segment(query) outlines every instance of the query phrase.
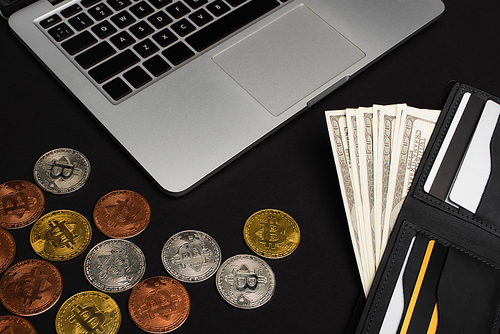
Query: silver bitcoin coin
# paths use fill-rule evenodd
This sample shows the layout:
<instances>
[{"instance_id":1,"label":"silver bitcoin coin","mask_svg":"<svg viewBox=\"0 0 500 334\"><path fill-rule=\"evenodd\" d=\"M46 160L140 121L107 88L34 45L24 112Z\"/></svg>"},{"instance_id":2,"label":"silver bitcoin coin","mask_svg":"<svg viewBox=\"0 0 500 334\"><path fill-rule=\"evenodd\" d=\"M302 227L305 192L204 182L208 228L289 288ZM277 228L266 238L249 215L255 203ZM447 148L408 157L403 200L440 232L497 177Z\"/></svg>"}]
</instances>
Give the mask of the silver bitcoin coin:
<instances>
[{"instance_id":1,"label":"silver bitcoin coin","mask_svg":"<svg viewBox=\"0 0 500 334\"><path fill-rule=\"evenodd\" d=\"M125 291L132 288L140 281L144 274L146 265L145 256L139 247L130 241L122 239L109 239L99 243L92 248L87 255L84 262L84 272L87 279L95 288L104 292L112 293Z\"/></svg>"},{"instance_id":2,"label":"silver bitcoin coin","mask_svg":"<svg viewBox=\"0 0 500 334\"><path fill-rule=\"evenodd\" d=\"M33 173L36 183L45 191L55 194L65 194L73 192L81 188L87 181L91 170L89 160L83 154L76 150L68 148L60 148L49 151L39 158L35 165Z\"/></svg>"},{"instance_id":3,"label":"silver bitcoin coin","mask_svg":"<svg viewBox=\"0 0 500 334\"><path fill-rule=\"evenodd\" d=\"M215 240L210 236L203 232L195 230L187 230L178 233L169 238L162 249L161 258L164 266L168 273L179 281L190 283L204 281L216 273L221 261L221 251L219 246Z\"/></svg>"},{"instance_id":4,"label":"silver bitcoin coin","mask_svg":"<svg viewBox=\"0 0 500 334\"><path fill-rule=\"evenodd\" d=\"M270 266L262 259L252 255L243 254L236 255L226 260L220 267L216 275L216 285L220 294L229 304L242 309L251 309L259 307L268 302L274 293L276 285L275 275Z\"/></svg>"}]
</instances>

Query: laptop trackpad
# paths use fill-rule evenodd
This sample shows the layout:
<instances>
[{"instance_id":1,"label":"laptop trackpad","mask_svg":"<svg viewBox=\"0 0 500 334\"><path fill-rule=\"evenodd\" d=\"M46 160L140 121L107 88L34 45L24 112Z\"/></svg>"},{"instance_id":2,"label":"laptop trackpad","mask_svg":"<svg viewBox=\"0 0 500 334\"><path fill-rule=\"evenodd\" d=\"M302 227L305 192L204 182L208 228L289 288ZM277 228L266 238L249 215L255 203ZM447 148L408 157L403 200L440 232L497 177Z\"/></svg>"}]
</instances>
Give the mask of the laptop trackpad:
<instances>
[{"instance_id":1,"label":"laptop trackpad","mask_svg":"<svg viewBox=\"0 0 500 334\"><path fill-rule=\"evenodd\" d=\"M292 106L364 57L366 55L308 8L301 5L212 58L219 66L268 110L272 114L276 116Z\"/></svg>"}]
</instances>

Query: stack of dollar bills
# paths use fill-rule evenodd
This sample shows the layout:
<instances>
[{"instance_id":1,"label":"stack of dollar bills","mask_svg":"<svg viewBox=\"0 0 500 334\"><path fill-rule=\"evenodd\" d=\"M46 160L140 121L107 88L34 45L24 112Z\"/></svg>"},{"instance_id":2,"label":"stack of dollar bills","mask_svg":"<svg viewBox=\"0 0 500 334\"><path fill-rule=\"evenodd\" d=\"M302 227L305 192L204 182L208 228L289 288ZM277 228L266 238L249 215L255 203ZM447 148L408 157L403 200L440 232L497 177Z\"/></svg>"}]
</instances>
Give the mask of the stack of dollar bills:
<instances>
[{"instance_id":1,"label":"stack of dollar bills","mask_svg":"<svg viewBox=\"0 0 500 334\"><path fill-rule=\"evenodd\" d=\"M351 109L326 111L327 124L342 196L351 238L364 292L368 293L395 222L438 118L440 111L414 108L402 103L393 105L376 105Z\"/></svg>"}]
</instances>

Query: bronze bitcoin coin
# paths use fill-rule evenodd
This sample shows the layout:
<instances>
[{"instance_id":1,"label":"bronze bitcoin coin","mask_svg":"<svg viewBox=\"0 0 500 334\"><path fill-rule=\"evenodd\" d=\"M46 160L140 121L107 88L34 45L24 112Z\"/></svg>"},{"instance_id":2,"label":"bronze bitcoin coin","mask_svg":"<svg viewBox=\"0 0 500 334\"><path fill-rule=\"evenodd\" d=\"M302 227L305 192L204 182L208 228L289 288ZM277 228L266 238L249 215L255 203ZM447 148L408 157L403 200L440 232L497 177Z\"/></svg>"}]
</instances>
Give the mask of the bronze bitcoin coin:
<instances>
[{"instance_id":1,"label":"bronze bitcoin coin","mask_svg":"<svg viewBox=\"0 0 500 334\"><path fill-rule=\"evenodd\" d=\"M84 291L74 295L66 300L61 306L56 315L55 326L57 334L87 333L88 334L116 334L120 328L121 322L121 313L119 307L112 297L102 292L94 291Z\"/></svg>"},{"instance_id":2,"label":"bronze bitcoin coin","mask_svg":"<svg viewBox=\"0 0 500 334\"><path fill-rule=\"evenodd\" d=\"M24 334L37 334L35 327L27 320L21 317L12 315L4 315L0 317L0 333Z\"/></svg>"},{"instance_id":3,"label":"bronze bitcoin coin","mask_svg":"<svg viewBox=\"0 0 500 334\"><path fill-rule=\"evenodd\" d=\"M6 270L13 260L15 256L16 250L16 244L14 239L10 233L7 230L0 228L0 273Z\"/></svg>"},{"instance_id":4,"label":"bronze bitcoin coin","mask_svg":"<svg viewBox=\"0 0 500 334\"><path fill-rule=\"evenodd\" d=\"M45 208L45 198L41 189L31 182L20 180L15 180L0 184L0 226L7 229L14 229L26 226L36 221L41 215Z\"/></svg>"},{"instance_id":5,"label":"bronze bitcoin coin","mask_svg":"<svg viewBox=\"0 0 500 334\"><path fill-rule=\"evenodd\" d=\"M112 238L127 238L135 236L144 230L149 223L151 214L151 209L146 199L141 195L136 192L128 190L117 190L109 193L100 198L94 207L93 216L96 227L105 235Z\"/></svg>"},{"instance_id":6,"label":"bronze bitcoin coin","mask_svg":"<svg viewBox=\"0 0 500 334\"><path fill-rule=\"evenodd\" d=\"M299 226L292 217L283 211L271 209L265 209L252 214L247 220L244 226L244 238L250 249L260 256L271 259L282 258L291 254L298 246L300 239L300 233Z\"/></svg>"},{"instance_id":7,"label":"bronze bitcoin coin","mask_svg":"<svg viewBox=\"0 0 500 334\"><path fill-rule=\"evenodd\" d=\"M140 282L132 289L128 302L128 308L132 321L141 329L150 333L165 333L173 331L182 325L186 320L189 314L191 307L190 298L186 289L179 281L169 277L159 276L154 276L146 279Z\"/></svg>"},{"instance_id":8,"label":"bronze bitcoin coin","mask_svg":"<svg viewBox=\"0 0 500 334\"><path fill-rule=\"evenodd\" d=\"M5 308L11 313L22 316L30 316L39 314L47 310L55 304L61 295L63 287L62 277L58 269L53 265L45 260L35 259L28 259L17 263L7 270L0 281L0 301Z\"/></svg>"},{"instance_id":9,"label":"bronze bitcoin coin","mask_svg":"<svg viewBox=\"0 0 500 334\"><path fill-rule=\"evenodd\" d=\"M38 255L48 260L55 261L65 261L76 257L82 253L90 243L92 231L90 224L86 218L79 213L69 210L57 210L48 213L41 217L33 226L30 233L30 242L32 247Z\"/></svg>"}]
</instances>

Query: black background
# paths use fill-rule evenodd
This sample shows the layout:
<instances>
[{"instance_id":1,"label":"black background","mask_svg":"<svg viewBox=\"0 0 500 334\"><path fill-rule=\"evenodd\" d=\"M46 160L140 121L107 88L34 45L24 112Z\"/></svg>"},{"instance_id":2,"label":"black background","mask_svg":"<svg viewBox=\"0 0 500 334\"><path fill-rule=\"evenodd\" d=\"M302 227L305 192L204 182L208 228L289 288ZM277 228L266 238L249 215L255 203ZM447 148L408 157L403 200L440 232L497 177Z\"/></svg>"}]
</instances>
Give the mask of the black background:
<instances>
[{"instance_id":1,"label":"black background","mask_svg":"<svg viewBox=\"0 0 500 334\"><path fill-rule=\"evenodd\" d=\"M46 193L45 213L58 209L70 209L83 214L92 223L92 210L98 199L112 190L127 189L137 191L147 199L152 209L151 222L144 232L130 239L142 249L147 259L145 278L158 275L169 276L162 265L160 255L163 244L173 234L186 229L198 229L211 235L221 246L223 261L236 254L251 253L243 238L243 225L250 215L261 209L273 208L285 211L297 221L301 230L301 244L293 254L283 259L267 261L275 272L277 283L275 294L267 304L255 310L240 310L228 304L218 294L213 277L204 282L185 285L191 297L192 306L189 318L175 333L269 333L312 332L345 333L356 320L355 309L362 290L347 225L324 115L325 110L352 108L382 104L404 103L417 108L436 108L446 85L450 80L460 81L495 95L500 95L499 73L500 53L498 21L500 2L493 0L445 0L446 9L441 18L309 109L186 195L176 198L165 195L121 149L10 31L6 21L0 21L0 139L0 183L17 179L33 181L32 170L37 159L46 152L56 148L67 147L79 150L90 160L92 171L88 183L81 189L69 195L54 195ZM63 302L75 293L93 289L82 273L85 253L73 260L54 263L63 275L64 285L63 294L55 306L40 315L28 317L40 333L55 333L54 322L57 311ZM10 230L17 244L17 252L13 264L25 259L40 258L29 245L30 226L17 230ZM143 333L131 321L126 307L129 291L112 295L119 305L122 313L121 333ZM89 248L107 238L93 226L93 235ZM0 306L0 315L9 313Z\"/></svg>"}]
</instances>

